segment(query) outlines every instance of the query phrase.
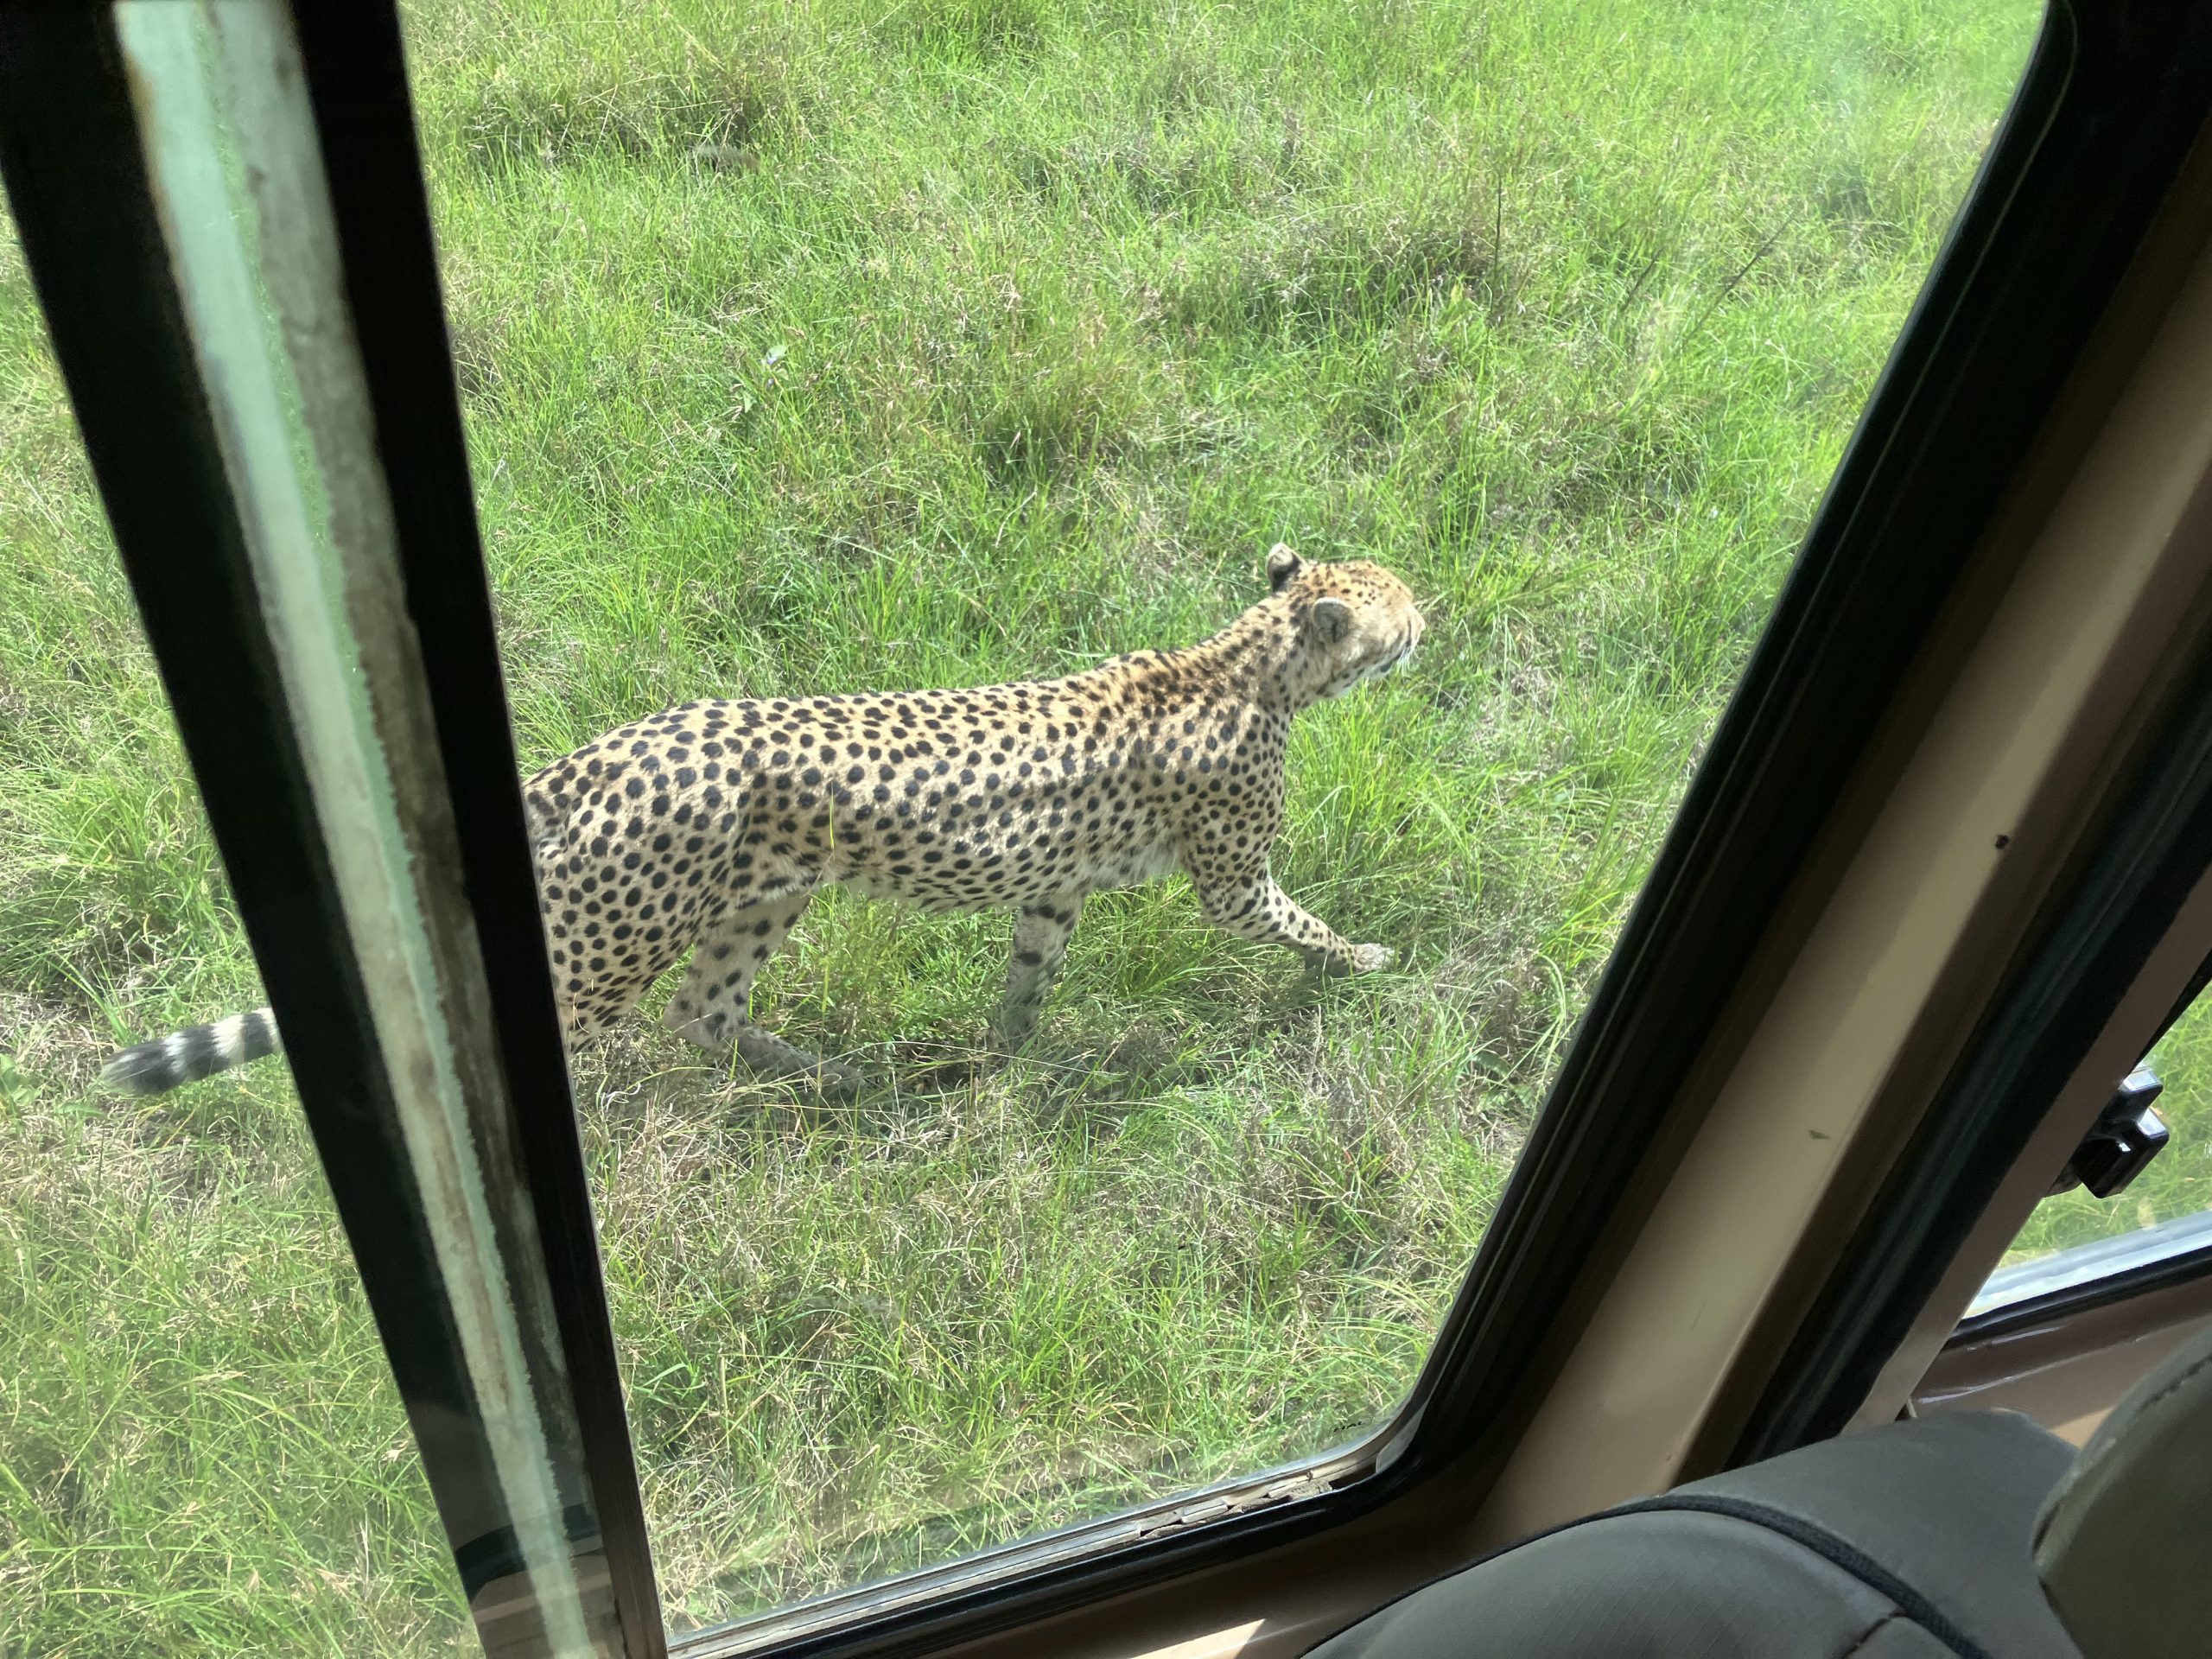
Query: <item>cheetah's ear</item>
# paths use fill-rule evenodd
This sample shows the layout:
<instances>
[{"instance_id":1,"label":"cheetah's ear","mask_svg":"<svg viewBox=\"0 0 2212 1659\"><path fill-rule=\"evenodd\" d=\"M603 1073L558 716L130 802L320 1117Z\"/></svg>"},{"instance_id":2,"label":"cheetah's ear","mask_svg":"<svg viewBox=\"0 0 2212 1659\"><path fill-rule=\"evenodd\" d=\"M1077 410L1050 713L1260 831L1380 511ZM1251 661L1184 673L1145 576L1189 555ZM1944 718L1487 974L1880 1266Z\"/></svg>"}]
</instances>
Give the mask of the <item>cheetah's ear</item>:
<instances>
[{"instance_id":1,"label":"cheetah's ear","mask_svg":"<svg viewBox=\"0 0 2212 1659\"><path fill-rule=\"evenodd\" d=\"M1311 611L1312 622L1316 635L1324 645L1332 646L1341 641L1351 630L1352 617L1351 607L1343 600L1333 597L1324 597L1315 601Z\"/></svg>"},{"instance_id":2,"label":"cheetah's ear","mask_svg":"<svg viewBox=\"0 0 2212 1659\"><path fill-rule=\"evenodd\" d=\"M1297 572L1301 563L1300 557L1287 543L1277 543L1270 551L1266 561L1266 571L1271 592L1279 593Z\"/></svg>"}]
</instances>

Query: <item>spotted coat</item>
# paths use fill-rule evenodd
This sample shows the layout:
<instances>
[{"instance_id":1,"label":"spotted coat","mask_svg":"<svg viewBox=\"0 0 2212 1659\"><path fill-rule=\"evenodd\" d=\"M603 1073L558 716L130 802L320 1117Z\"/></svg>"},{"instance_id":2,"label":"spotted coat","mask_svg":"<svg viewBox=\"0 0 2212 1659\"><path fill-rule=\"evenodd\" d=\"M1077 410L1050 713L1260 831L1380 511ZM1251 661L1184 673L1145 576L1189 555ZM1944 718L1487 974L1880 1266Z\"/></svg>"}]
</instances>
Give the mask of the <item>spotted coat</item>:
<instances>
[{"instance_id":1,"label":"spotted coat","mask_svg":"<svg viewBox=\"0 0 2212 1659\"><path fill-rule=\"evenodd\" d=\"M614 730L549 766L524 785L556 985L571 1039L588 1038L622 1015L689 950L692 961L664 1018L683 1037L774 1072L811 1072L842 1088L855 1079L750 1022L749 991L820 886L833 882L939 912L1011 906L1018 914L997 1038L1018 1045L1032 1030L1088 895L1187 869L1205 916L1235 935L1287 945L1332 974L1384 966L1383 947L1352 944L1288 899L1269 874L1268 854L1282 823L1287 734L1298 711L1386 671L1410 656L1423 626L1408 589L1371 563L1306 563L1280 545L1268 558L1269 594L1215 637L1185 650L1138 652L1061 679L941 691L685 703Z\"/></svg>"}]
</instances>

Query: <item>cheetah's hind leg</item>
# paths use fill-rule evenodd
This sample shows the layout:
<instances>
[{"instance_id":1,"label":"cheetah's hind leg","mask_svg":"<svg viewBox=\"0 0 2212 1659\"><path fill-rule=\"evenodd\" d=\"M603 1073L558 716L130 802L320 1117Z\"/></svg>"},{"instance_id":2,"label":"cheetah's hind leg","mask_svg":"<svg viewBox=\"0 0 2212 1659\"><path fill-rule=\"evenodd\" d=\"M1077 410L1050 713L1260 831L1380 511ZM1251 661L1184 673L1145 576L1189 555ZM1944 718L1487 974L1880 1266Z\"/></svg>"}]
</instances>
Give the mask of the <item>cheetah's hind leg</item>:
<instances>
[{"instance_id":1,"label":"cheetah's hind leg","mask_svg":"<svg viewBox=\"0 0 2212 1659\"><path fill-rule=\"evenodd\" d=\"M761 1077L810 1078L824 1096L842 1097L857 1094L864 1080L856 1069L815 1054L750 1021L749 995L758 974L780 947L811 899L811 887L783 897L733 907L702 933L683 981L663 1017L664 1024L687 1040L712 1052L734 1046L740 1058Z\"/></svg>"},{"instance_id":2,"label":"cheetah's hind leg","mask_svg":"<svg viewBox=\"0 0 2212 1659\"><path fill-rule=\"evenodd\" d=\"M1085 895L1077 892L1020 907L1014 927L1005 998L990 1025L994 1045L1007 1054L1020 1051L1033 1033L1040 1010L1064 963Z\"/></svg>"}]
</instances>

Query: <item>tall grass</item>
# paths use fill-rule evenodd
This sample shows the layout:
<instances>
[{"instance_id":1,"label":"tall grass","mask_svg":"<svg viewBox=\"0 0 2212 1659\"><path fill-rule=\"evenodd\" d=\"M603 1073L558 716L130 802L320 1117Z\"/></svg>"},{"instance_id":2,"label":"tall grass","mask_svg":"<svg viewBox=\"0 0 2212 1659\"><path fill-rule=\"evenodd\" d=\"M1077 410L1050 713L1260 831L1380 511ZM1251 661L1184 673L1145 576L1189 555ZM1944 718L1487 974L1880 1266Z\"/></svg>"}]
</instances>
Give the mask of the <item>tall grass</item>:
<instances>
[{"instance_id":1,"label":"tall grass","mask_svg":"<svg viewBox=\"0 0 2212 1659\"><path fill-rule=\"evenodd\" d=\"M837 898L818 905L757 999L764 1017L873 1070L881 1089L841 1111L747 1080L642 1021L576 1068L619 1338L671 1620L695 1624L1320 1448L1376 1417L1404 1390L1484 1224L1560 1050L2017 74L2037 19L2020 0L1859 0L1839 5L1138 0L666 0L643 7L421 0L406 10L416 88L519 743L529 764L668 701L1036 677L1210 632L1255 597L1266 546L1385 560L1419 590L1432 626L1414 671L1300 722L1280 876L1344 931L1402 947L1390 976L1317 988L1285 957L1211 934L1180 882L1092 901L1033 1055L999 1073L975 1064L1005 950L1005 918L928 919ZM433 1516L281 1068L215 1081L143 1110L87 1093L105 1047L258 995L12 245L0 250L0 1651L105 1654L404 1649L462 1639Z\"/></svg>"}]
</instances>

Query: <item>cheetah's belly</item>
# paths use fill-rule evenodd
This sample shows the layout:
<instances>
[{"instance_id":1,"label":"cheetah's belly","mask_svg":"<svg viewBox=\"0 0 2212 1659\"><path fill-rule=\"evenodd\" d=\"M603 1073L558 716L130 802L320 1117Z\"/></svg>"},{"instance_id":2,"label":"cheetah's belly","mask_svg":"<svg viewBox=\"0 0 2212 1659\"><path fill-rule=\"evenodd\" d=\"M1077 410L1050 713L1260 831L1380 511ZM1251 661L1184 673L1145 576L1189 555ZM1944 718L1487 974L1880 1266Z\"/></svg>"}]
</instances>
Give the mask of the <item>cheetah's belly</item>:
<instances>
[{"instance_id":1,"label":"cheetah's belly","mask_svg":"<svg viewBox=\"0 0 2212 1659\"><path fill-rule=\"evenodd\" d=\"M1147 836L1109 848L1052 845L1047 838L1040 853L1017 841L1013 847L969 844L957 864L862 857L836 861L824 877L869 897L899 900L931 912L961 912L1019 906L1076 893L1123 888L1147 883L1179 868L1180 859L1166 839Z\"/></svg>"},{"instance_id":2,"label":"cheetah's belly","mask_svg":"<svg viewBox=\"0 0 2212 1659\"><path fill-rule=\"evenodd\" d=\"M1084 885L1092 891L1105 891L1139 886L1170 874L1180 866L1173 847L1162 839L1101 852L1096 861L1096 868Z\"/></svg>"}]
</instances>

